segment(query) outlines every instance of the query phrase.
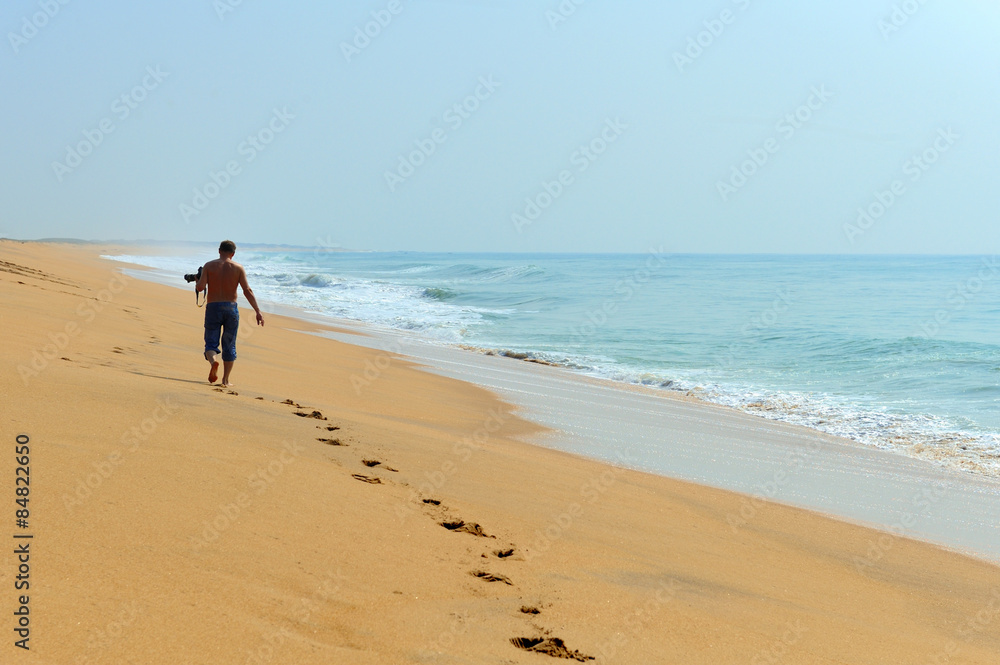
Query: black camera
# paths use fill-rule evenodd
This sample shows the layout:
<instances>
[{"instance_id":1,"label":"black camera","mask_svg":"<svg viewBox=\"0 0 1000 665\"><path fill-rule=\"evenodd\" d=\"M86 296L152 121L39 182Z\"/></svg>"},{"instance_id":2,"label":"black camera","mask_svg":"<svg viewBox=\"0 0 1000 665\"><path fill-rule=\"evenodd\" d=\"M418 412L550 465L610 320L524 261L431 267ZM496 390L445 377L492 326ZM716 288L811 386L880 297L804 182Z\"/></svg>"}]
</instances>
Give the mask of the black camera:
<instances>
[{"instance_id":1,"label":"black camera","mask_svg":"<svg viewBox=\"0 0 1000 665\"><path fill-rule=\"evenodd\" d=\"M184 278L186 282L195 282L200 279L202 275L203 267L199 267L196 274L185 274Z\"/></svg>"}]
</instances>

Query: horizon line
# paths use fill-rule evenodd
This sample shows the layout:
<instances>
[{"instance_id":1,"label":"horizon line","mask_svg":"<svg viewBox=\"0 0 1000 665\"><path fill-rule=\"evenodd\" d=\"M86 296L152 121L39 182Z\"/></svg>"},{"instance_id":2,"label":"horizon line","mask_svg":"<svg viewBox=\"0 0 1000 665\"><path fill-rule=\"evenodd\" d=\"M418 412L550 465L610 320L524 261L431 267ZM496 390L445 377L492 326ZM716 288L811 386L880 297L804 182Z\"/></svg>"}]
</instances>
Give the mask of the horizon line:
<instances>
[{"instance_id":1,"label":"horizon line","mask_svg":"<svg viewBox=\"0 0 1000 665\"><path fill-rule=\"evenodd\" d=\"M300 250L339 253L386 253L439 254L546 255L633 256L660 252L655 249L640 251L601 252L595 251L556 251L548 250L526 251L466 250L351 249L333 245L301 245L267 242L245 242L237 247L256 249L277 248L285 250ZM931 253L893 252L858 252L854 253L832 252L787 252L678 251L661 253L673 256L715 256L848 257L852 258L871 257L937 257L942 258L995 256L997 252ZM215 241L168 240L144 239L131 240L119 239L105 239L101 240L61 237L26 239L0 237L0 242L6 241L24 243L108 245L117 245L129 247L166 246L215 247Z\"/></svg>"}]
</instances>

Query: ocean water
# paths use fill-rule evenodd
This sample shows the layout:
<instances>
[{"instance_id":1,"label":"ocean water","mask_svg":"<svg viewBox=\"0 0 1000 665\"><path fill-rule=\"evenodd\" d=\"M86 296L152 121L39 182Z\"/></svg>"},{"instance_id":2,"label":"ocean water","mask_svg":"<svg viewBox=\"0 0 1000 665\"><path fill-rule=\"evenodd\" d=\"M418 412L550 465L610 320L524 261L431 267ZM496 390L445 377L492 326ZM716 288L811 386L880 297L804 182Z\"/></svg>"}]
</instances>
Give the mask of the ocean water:
<instances>
[{"instance_id":1,"label":"ocean water","mask_svg":"<svg viewBox=\"0 0 1000 665\"><path fill-rule=\"evenodd\" d=\"M317 314L416 333L439 343L553 363L588 375L686 393L768 418L801 425L978 474L1000 477L1000 261L994 257L704 256L651 252L641 255L528 255L377 253L293 250L277 252L239 252L258 299L295 306ZM182 275L213 256L131 256L114 258Z\"/></svg>"}]
</instances>

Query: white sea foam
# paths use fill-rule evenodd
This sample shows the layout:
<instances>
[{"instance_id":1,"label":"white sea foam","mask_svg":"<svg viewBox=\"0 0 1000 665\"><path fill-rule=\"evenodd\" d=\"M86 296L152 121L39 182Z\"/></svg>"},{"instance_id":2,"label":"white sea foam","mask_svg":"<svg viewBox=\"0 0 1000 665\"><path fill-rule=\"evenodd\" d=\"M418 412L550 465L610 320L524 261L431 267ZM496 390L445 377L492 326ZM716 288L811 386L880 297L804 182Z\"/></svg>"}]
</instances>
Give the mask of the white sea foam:
<instances>
[{"instance_id":1,"label":"white sea foam","mask_svg":"<svg viewBox=\"0 0 1000 665\"><path fill-rule=\"evenodd\" d=\"M787 331L769 329L752 338L737 326L731 335L743 346L726 345L720 354L736 367L700 364L697 358L713 358L721 352L709 350L708 336L726 334L712 329L728 322L723 311L718 323L691 322L690 341L674 344L678 351L669 355L645 341L658 336L666 318L642 320L624 332L634 335L629 348L615 348L620 336L575 337L567 333L612 303L616 309L628 306L632 297L614 299L613 278L590 289L576 285L591 267L586 265L554 287L549 266L515 259L483 261L465 255L427 263L411 255L365 259L372 263L359 264L344 256L320 257L291 253L278 255L245 252L241 258L258 298L339 319L417 333L438 343L457 344L485 352L550 363L602 378L681 392L767 418L802 425L872 446L987 475L1000 476L1000 433L956 414L932 415L905 399L914 393L944 390L927 367L940 374L939 363L990 362L990 357L962 356L960 345L905 336L896 344L885 343L873 336L863 339L828 337L810 318L802 329ZM786 340L798 346L771 351L774 361L782 361L782 353L812 353L824 380L841 372L850 389L805 391L774 387L782 381L816 381L815 377L792 365L766 375L769 386L741 362ZM194 272L200 259L172 256L116 256L117 260L156 268L163 275ZM858 372L876 371L887 376L901 372L895 394L867 393L858 387ZM769 296L759 311L743 321L763 320L773 297ZM564 303L579 300L578 314L563 313ZM684 286L692 292L702 285L693 281ZM695 360L681 361L685 348ZM681 310L673 308L670 317L681 317ZM564 318L545 319L554 311ZM918 365L910 369L908 353Z\"/></svg>"}]
</instances>

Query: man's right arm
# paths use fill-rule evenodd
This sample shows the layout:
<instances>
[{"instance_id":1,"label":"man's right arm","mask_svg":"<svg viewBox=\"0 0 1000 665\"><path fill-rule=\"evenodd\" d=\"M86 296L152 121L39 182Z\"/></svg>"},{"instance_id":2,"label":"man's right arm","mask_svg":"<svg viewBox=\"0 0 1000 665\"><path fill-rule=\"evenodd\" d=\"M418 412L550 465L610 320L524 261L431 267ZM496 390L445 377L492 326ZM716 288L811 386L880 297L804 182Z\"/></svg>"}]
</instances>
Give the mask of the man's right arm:
<instances>
[{"instance_id":1,"label":"man's right arm","mask_svg":"<svg viewBox=\"0 0 1000 665\"><path fill-rule=\"evenodd\" d=\"M201 270L201 277L197 280L195 288L198 292L206 290L208 281L208 264L204 265Z\"/></svg>"}]
</instances>

